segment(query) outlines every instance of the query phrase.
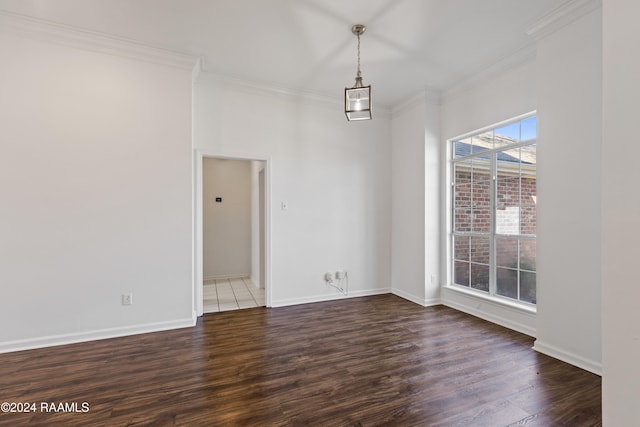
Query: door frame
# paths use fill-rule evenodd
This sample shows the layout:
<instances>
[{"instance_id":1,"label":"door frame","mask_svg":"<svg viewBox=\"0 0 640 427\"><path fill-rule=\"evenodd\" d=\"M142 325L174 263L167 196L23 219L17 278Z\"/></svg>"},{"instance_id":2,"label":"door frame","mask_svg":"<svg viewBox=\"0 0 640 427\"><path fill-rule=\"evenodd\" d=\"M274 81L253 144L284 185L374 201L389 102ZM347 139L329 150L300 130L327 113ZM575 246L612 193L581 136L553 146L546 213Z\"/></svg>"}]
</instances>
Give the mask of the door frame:
<instances>
[{"instance_id":1,"label":"door frame","mask_svg":"<svg viewBox=\"0 0 640 427\"><path fill-rule=\"evenodd\" d=\"M251 161L264 161L264 208L263 212L264 218L264 240L263 245L265 262L263 273L264 277L265 303L266 307L271 307L272 294L271 283L271 220L270 216L271 196L271 158L267 155L262 155L227 153L194 149L194 162L193 202L194 210L193 229L194 254L193 271L193 292L194 296L193 307L198 317L203 316L203 204L203 158L210 158Z\"/></svg>"}]
</instances>

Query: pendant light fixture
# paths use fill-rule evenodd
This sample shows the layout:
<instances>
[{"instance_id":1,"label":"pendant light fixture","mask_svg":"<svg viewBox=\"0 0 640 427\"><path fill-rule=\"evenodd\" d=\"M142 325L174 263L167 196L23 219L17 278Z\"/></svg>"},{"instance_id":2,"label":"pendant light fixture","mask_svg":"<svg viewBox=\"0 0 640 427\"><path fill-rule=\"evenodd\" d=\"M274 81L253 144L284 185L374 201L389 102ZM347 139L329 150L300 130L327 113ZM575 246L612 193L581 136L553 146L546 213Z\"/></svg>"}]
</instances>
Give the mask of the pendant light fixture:
<instances>
[{"instance_id":1,"label":"pendant light fixture","mask_svg":"<svg viewBox=\"0 0 640 427\"><path fill-rule=\"evenodd\" d=\"M360 65L360 36L366 31L365 25L357 24L352 26L352 33L357 36L357 72L354 86L350 88L345 88L345 113L348 121L369 120L372 118L371 113L371 86L363 86Z\"/></svg>"}]
</instances>

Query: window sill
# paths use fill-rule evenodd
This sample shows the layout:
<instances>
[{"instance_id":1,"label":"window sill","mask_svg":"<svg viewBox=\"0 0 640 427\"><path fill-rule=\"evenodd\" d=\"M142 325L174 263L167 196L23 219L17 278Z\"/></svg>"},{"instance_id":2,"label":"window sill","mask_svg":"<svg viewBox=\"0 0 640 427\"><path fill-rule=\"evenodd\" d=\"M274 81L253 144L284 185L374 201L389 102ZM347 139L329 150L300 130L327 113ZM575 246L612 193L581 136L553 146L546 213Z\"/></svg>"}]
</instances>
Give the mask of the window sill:
<instances>
[{"instance_id":1,"label":"window sill","mask_svg":"<svg viewBox=\"0 0 640 427\"><path fill-rule=\"evenodd\" d=\"M486 293L467 288L459 285L449 284L451 285L445 285L444 288L451 291L473 297L499 305L527 313L532 314L536 314L537 312L536 306L529 304L516 302L507 298L498 297L486 294Z\"/></svg>"}]
</instances>

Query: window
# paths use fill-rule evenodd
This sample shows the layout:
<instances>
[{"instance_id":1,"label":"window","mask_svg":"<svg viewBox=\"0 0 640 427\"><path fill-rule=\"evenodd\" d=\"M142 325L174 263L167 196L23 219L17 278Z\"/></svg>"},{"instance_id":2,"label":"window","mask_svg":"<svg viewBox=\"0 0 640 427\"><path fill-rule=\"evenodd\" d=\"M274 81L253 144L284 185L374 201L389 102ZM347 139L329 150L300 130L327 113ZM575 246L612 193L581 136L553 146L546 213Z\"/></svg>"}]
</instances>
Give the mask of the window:
<instances>
[{"instance_id":1,"label":"window","mask_svg":"<svg viewBox=\"0 0 640 427\"><path fill-rule=\"evenodd\" d=\"M451 140L451 206L450 210L451 230L451 248L450 265L453 284L491 295L529 304L536 304L536 115L529 114L496 127L476 132Z\"/></svg>"}]
</instances>

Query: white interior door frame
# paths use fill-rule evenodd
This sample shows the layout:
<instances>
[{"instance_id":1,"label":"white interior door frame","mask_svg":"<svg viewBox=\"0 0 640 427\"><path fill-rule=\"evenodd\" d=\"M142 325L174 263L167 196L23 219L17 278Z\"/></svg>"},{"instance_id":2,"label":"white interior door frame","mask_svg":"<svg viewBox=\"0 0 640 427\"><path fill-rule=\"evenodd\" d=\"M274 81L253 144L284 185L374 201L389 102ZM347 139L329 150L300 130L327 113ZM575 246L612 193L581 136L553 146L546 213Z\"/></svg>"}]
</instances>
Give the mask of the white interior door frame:
<instances>
[{"instance_id":1,"label":"white interior door frame","mask_svg":"<svg viewBox=\"0 0 640 427\"><path fill-rule=\"evenodd\" d=\"M194 149L194 181L193 185L194 191L193 198L194 204L193 240L194 244L193 280L194 309L198 317L203 315L203 198L202 194L203 182L203 158L212 158L251 161L264 161L264 220L265 224L264 233L264 254L265 260L264 269L265 305L271 308L271 221L270 217L271 205L271 158L267 155L262 155L227 153Z\"/></svg>"}]
</instances>

